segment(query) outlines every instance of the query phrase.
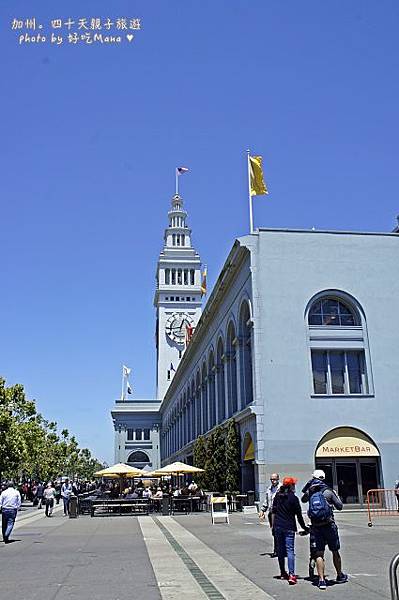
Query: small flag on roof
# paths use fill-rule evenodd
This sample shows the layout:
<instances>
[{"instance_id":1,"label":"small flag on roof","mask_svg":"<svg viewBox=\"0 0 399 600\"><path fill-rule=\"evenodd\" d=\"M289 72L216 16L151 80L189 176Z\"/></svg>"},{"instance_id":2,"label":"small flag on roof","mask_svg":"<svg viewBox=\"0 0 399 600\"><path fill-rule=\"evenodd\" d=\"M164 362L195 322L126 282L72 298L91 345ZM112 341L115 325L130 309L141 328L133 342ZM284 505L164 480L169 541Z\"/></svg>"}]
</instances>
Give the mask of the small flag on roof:
<instances>
[{"instance_id":1,"label":"small flag on roof","mask_svg":"<svg viewBox=\"0 0 399 600\"><path fill-rule=\"evenodd\" d=\"M176 170L177 175L181 175L189 171L189 168L183 166L181 167L177 167Z\"/></svg>"}]
</instances>

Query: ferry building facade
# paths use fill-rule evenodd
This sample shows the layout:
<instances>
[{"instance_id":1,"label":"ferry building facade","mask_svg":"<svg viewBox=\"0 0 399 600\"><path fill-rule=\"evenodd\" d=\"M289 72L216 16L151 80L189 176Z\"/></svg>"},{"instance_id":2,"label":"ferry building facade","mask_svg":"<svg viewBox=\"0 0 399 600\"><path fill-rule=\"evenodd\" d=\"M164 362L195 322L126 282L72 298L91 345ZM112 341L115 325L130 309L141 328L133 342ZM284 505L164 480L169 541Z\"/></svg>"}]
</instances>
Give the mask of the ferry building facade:
<instances>
[{"instance_id":1,"label":"ferry building facade","mask_svg":"<svg viewBox=\"0 0 399 600\"><path fill-rule=\"evenodd\" d=\"M192 461L194 440L233 417L239 426L241 441L241 486L243 491L252 489L262 497L272 472L298 477L301 487L316 466L325 470L327 479L347 504L363 505L367 490L376 487L391 487L398 477L399 433L397 378L399 371L399 322L397 318L399 291L399 232L382 233L280 229L260 229L235 241L210 296L201 313L201 264L199 255L193 249L181 198L174 196L165 235L165 245L158 262L155 301L157 317L157 399L146 404L139 400L116 403L112 411L115 429L115 460L154 468L175 460ZM150 431L150 447L127 438L146 424ZM196 329L192 339L187 345L182 332L188 326ZM134 461L133 441L136 449L147 462Z\"/></svg>"}]
</instances>

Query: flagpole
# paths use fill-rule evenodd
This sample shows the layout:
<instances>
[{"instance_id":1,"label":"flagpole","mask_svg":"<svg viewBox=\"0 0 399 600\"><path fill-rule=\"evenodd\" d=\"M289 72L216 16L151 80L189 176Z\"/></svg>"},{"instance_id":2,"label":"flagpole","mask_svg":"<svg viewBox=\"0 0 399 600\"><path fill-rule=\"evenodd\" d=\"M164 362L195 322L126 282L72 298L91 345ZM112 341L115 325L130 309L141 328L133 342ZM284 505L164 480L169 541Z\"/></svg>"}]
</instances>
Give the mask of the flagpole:
<instances>
[{"instance_id":1,"label":"flagpole","mask_svg":"<svg viewBox=\"0 0 399 600\"><path fill-rule=\"evenodd\" d=\"M121 401L125 400L124 399L124 368L122 365L122 382L121 397Z\"/></svg>"},{"instance_id":2,"label":"flagpole","mask_svg":"<svg viewBox=\"0 0 399 600\"><path fill-rule=\"evenodd\" d=\"M249 206L249 213L250 227L250 231L251 235L254 231L253 226L253 210L252 203L251 186L250 165L250 151L248 148L247 153L247 157L248 179L248 184Z\"/></svg>"},{"instance_id":3,"label":"flagpole","mask_svg":"<svg viewBox=\"0 0 399 600\"><path fill-rule=\"evenodd\" d=\"M175 170L175 194L178 195L178 172L176 167Z\"/></svg>"}]
</instances>

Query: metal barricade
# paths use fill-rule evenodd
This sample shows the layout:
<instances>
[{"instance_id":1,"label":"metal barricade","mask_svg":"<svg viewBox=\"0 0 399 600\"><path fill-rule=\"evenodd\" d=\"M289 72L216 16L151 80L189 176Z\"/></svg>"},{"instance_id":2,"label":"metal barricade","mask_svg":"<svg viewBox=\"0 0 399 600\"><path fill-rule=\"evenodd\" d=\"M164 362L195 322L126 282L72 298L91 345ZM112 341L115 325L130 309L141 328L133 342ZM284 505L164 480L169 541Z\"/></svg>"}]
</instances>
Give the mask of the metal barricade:
<instances>
[{"instance_id":1,"label":"metal barricade","mask_svg":"<svg viewBox=\"0 0 399 600\"><path fill-rule=\"evenodd\" d=\"M399 600L398 582L397 571L399 564L399 554L398 554L392 558L389 569L390 588L391 592L391 600Z\"/></svg>"},{"instance_id":2,"label":"metal barricade","mask_svg":"<svg viewBox=\"0 0 399 600\"><path fill-rule=\"evenodd\" d=\"M396 494L397 490L393 489L372 489L367 492L368 527L372 527L373 521L376 517L399 516L399 496Z\"/></svg>"}]
</instances>

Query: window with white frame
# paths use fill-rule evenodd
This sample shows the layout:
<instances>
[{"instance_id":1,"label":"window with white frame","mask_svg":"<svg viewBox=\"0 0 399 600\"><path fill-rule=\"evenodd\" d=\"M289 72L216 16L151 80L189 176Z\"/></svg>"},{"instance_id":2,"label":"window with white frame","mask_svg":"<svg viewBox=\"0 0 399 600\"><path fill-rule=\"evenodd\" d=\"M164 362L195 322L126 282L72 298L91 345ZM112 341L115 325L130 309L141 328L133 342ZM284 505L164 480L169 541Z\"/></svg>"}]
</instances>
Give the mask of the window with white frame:
<instances>
[{"instance_id":1,"label":"window with white frame","mask_svg":"<svg viewBox=\"0 0 399 600\"><path fill-rule=\"evenodd\" d=\"M311 361L313 395L365 395L370 393L371 383L367 375L369 359L368 342L366 331L366 323L364 315L357 303L348 294L336 292L336 294L328 293L320 294L311 302L307 316Z\"/></svg>"},{"instance_id":2,"label":"window with white frame","mask_svg":"<svg viewBox=\"0 0 399 600\"><path fill-rule=\"evenodd\" d=\"M347 395L352 394L368 394L368 384L366 375L364 351L360 350L349 351L335 350L324 351L322 350L311 350L313 381L314 394L343 394Z\"/></svg>"}]
</instances>

